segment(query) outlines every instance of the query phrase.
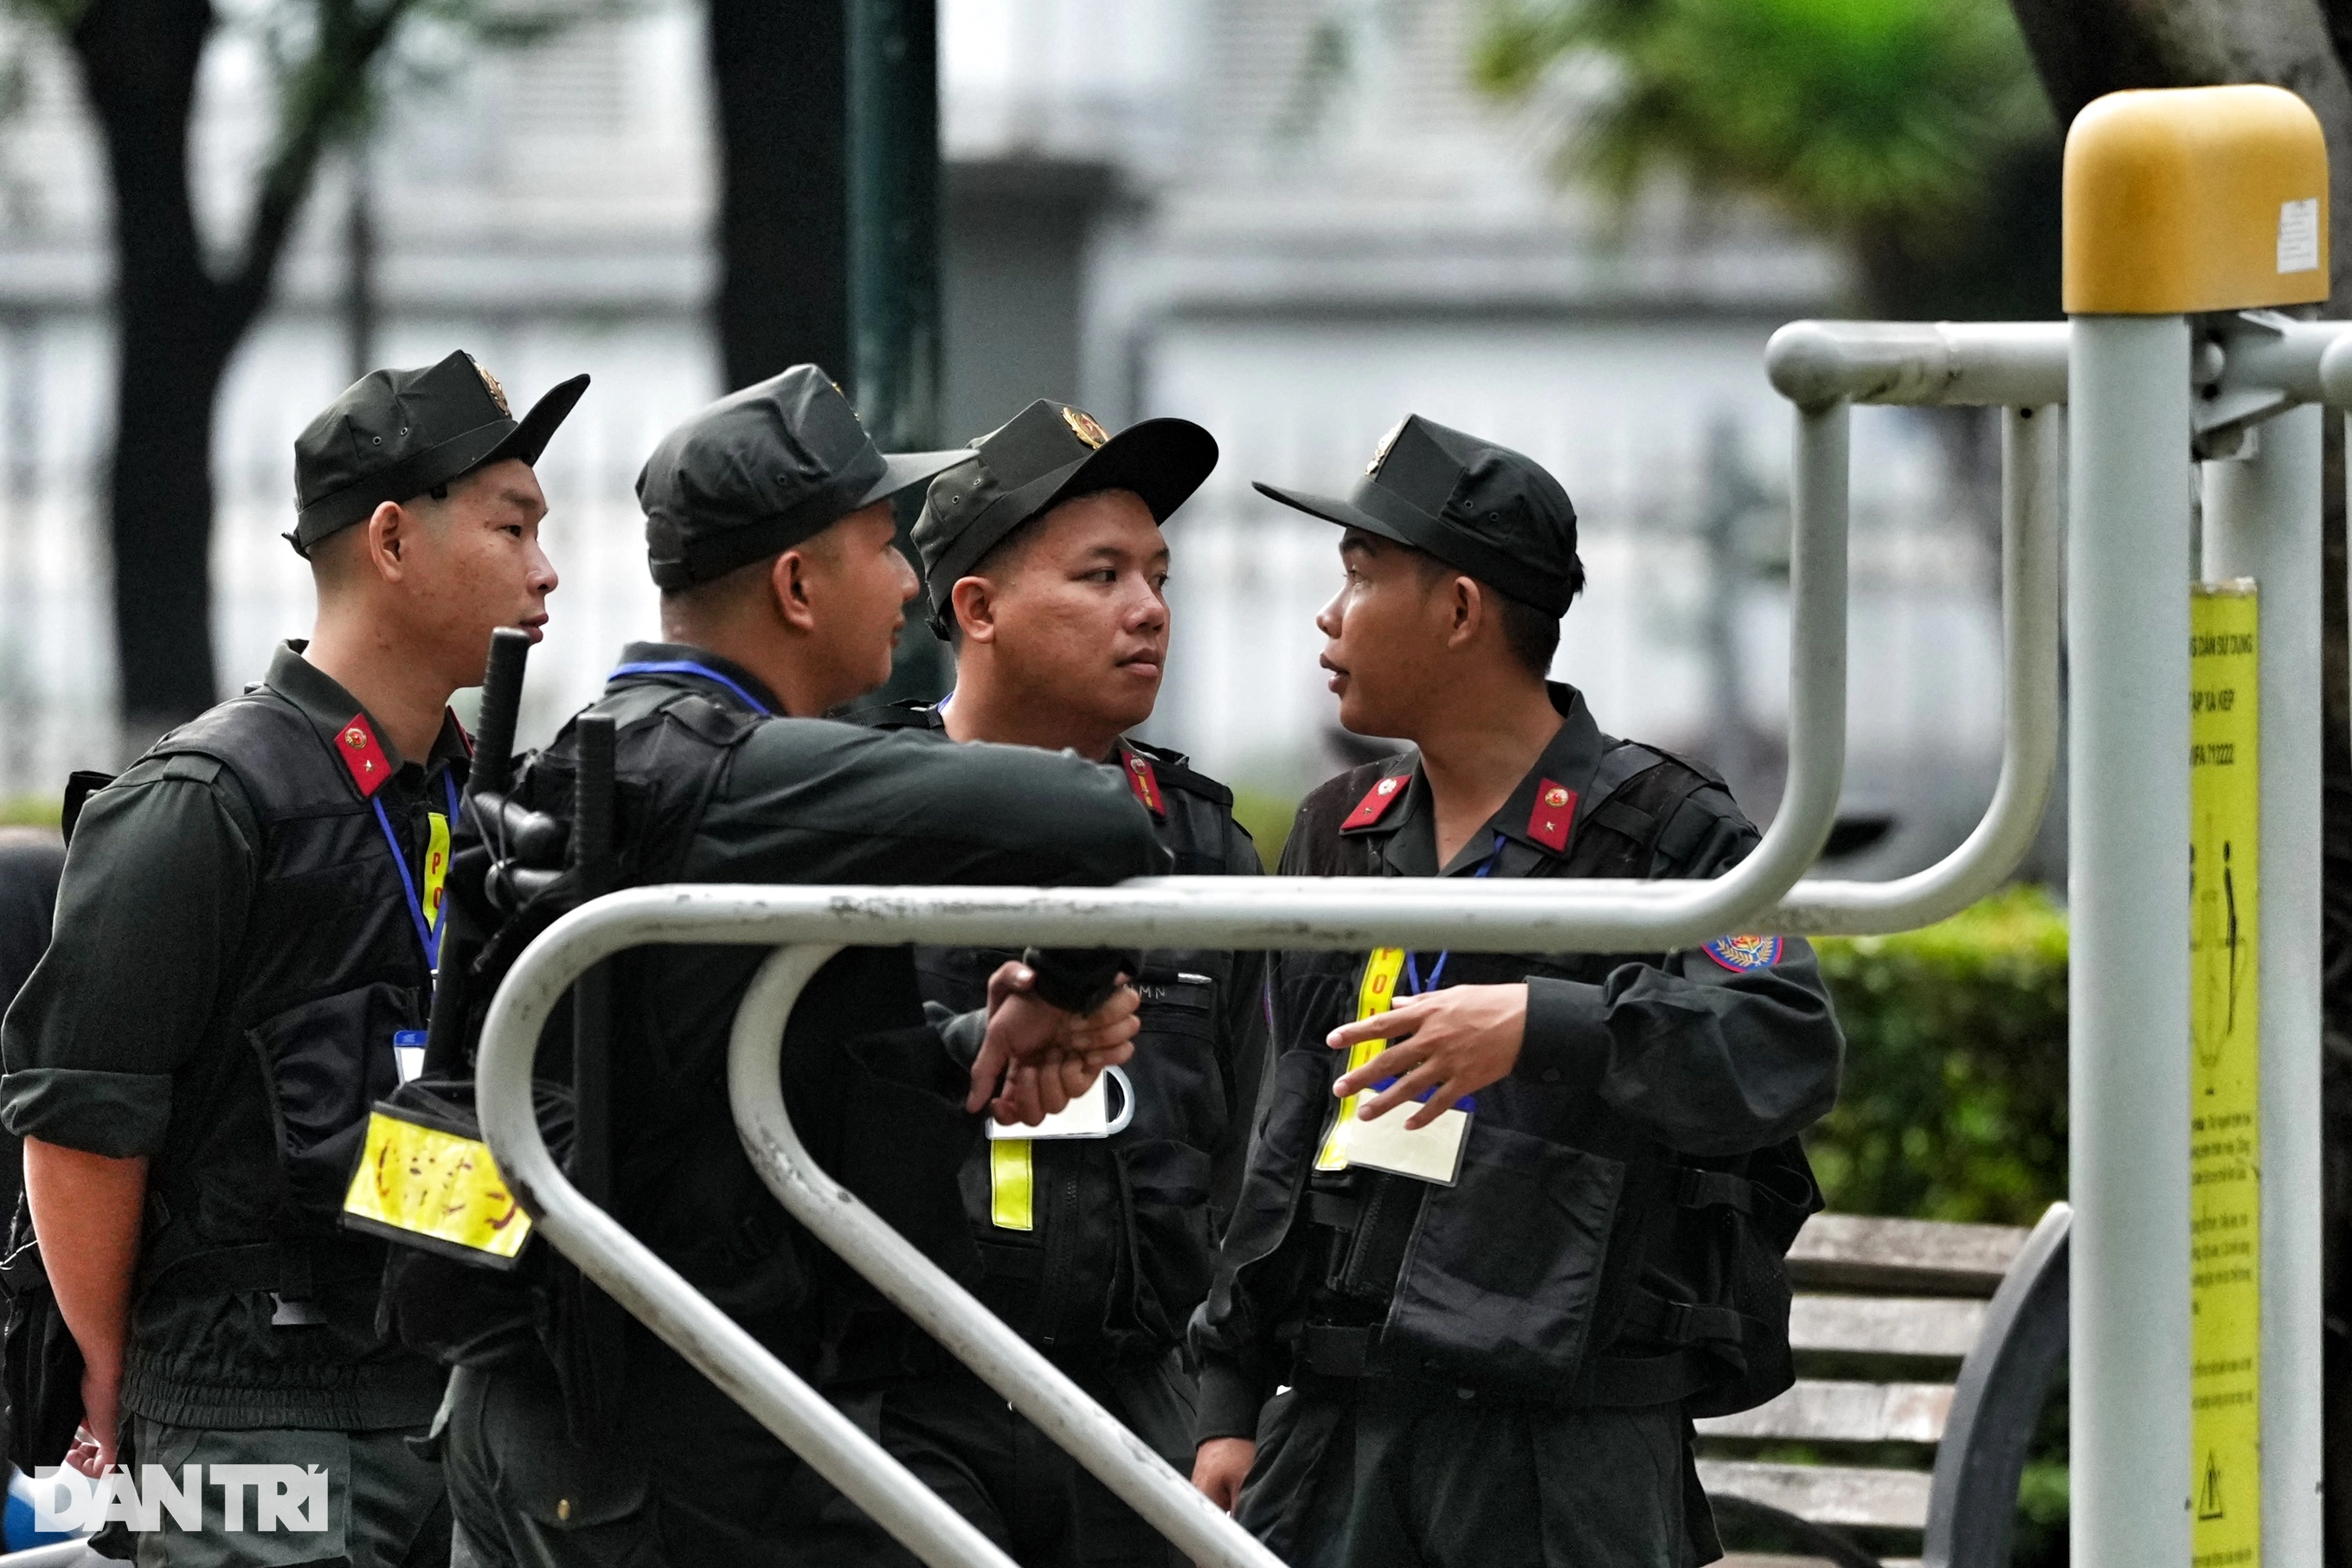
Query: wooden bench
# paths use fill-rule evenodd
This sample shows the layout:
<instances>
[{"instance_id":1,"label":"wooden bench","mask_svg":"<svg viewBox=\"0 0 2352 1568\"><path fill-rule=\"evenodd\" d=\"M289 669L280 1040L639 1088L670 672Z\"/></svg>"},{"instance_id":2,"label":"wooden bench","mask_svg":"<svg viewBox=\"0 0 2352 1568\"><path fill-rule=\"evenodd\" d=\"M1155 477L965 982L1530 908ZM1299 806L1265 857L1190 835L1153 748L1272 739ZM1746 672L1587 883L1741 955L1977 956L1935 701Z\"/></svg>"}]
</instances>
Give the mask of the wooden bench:
<instances>
[{"instance_id":1,"label":"wooden bench","mask_svg":"<svg viewBox=\"0 0 2352 1568\"><path fill-rule=\"evenodd\" d=\"M1882 1559L1854 1531L1877 1542L1918 1540L1925 1568L2007 1568L2020 1477L2037 1420L2066 1356L2068 1205L2055 1204L2033 1229L1820 1214L1809 1222L1788 1258L1796 1294L1790 1321L1800 1380L1779 1398L1751 1412L1698 1421L1701 1478L1729 1538L1761 1527L1805 1557L1733 1552L1726 1568L1788 1567L1809 1559L1846 1568L1908 1568L1908 1556ZM1933 1446L1933 1468L1885 1462L1886 1444L1916 1457ZM1847 1456L1796 1463L1784 1450L1791 1446Z\"/></svg>"}]
</instances>

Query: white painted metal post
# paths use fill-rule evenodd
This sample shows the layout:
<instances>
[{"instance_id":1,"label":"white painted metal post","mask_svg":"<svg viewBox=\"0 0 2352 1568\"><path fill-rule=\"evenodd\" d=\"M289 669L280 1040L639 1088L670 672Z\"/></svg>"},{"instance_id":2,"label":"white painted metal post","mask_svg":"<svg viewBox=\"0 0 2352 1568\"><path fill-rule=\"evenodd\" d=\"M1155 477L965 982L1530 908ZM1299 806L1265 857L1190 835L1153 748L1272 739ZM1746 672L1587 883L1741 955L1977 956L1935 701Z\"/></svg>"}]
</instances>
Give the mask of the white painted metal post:
<instances>
[{"instance_id":1,"label":"white painted metal post","mask_svg":"<svg viewBox=\"0 0 2352 1568\"><path fill-rule=\"evenodd\" d=\"M2189 1561L2189 657L2190 335L2181 316L2077 315L2070 349L2069 644L2073 674L2070 786L2072 951L2070 1124L2073 1200L2071 1558L2086 1568L2182 1568Z\"/></svg>"},{"instance_id":2,"label":"white painted metal post","mask_svg":"<svg viewBox=\"0 0 2352 1568\"><path fill-rule=\"evenodd\" d=\"M2259 584L2261 835L2258 970L2261 1000L2262 1416L2263 1556L2273 1564L2317 1563L2322 1555L2321 1003L2321 731L2320 728L2322 409L2303 406L2257 426L2252 457L2206 464L2203 574L2210 580L2252 577Z\"/></svg>"}]
</instances>

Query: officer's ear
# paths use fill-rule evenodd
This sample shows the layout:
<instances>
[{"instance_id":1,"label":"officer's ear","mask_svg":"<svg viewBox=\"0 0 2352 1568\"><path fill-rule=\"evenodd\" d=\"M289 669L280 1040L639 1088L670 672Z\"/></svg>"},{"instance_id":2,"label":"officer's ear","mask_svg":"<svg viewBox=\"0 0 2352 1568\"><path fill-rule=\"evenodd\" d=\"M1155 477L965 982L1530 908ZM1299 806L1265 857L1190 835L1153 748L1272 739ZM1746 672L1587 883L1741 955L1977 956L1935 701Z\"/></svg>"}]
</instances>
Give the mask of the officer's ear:
<instances>
[{"instance_id":1,"label":"officer's ear","mask_svg":"<svg viewBox=\"0 0 2352 1568\"><path fill-rule=\"evenodd\" d=\"M767 575L768 598L772 610L782 623L801 632L812 634L817 630L817 614L811 592L813 564L803 545L785 550L775 558Z\"/></svg>"},{"instance_id":2,"label":"officer's ear","mask_svg":"<svg viewBox=\"0 0 2352 1568\"><path fill-rule=\"evenodd\" d=\"M951 612L965 638L975 643L992 643L995 636L993 593L994 585L983 577L967 576L958 580L950 590Z\"/></svg>"},{"instance_id":3,"label":"officer's ear","mask_svg":"<svg viewBox=\"0 0 2352 1568\"><path fill-rule=\"evenodd\" d=\"M415 514L396 501L382 502L358 531L362 536L361 552L373 574L389 583L397 583L404 579L408 564L405 555L419 521Z\"/></svg>"},{"instance_id":4,"label":"officer's ear","mask_svg":"<svg viewBox=\"0 0 2352 1568\"><path fill-rule=\"evenodd\" d=\"M1486 601L1484 586L1465 574L1450 572L1437 595L1446 620L1446 645L1449 649L1461 650L1475 645L1492 616L1492 605Z\"/></svg>"}]
</instances>

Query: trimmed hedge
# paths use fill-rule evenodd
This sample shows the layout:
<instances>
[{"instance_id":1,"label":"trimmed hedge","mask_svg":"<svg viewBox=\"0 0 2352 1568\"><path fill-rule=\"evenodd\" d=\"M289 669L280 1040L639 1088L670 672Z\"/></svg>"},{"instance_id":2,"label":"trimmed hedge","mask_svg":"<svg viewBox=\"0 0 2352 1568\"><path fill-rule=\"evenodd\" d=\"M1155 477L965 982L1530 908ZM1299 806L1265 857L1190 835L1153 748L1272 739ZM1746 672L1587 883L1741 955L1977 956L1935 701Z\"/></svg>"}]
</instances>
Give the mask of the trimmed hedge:
<instances>
[{"instance_id":1,"label":"trimmed hedge","mask_svg":"<svg viewBox=\"0 0 2352 1568\"><path fill-rule=\"evenodd\" d=\"M2029 1226L2066 1192L2067 934L2063 915L2042 889L2022 887L2006 890L1934 927L1888 937L1822 939L1815 945L1848 1042L1843 1081L1837 1107L1805 1140L1832 1209L1851 1213Z\"/></svg>"}]
</instances>

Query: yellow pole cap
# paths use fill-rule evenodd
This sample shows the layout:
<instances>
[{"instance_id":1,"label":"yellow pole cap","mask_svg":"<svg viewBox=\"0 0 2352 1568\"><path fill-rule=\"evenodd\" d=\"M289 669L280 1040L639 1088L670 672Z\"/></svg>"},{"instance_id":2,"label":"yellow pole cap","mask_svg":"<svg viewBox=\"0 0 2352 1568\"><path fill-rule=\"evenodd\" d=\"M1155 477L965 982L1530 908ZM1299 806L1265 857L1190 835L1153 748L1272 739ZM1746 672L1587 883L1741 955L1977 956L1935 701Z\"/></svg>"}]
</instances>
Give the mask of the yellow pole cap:
<instances>
[{"instance_id":1,"label":"yellow pole cap","mask_svg":"<svg viewBox=\"0 0 2352 1568\"><path fill-rule=\"evenodd\" d=\"M2084 108L2070 130L2064 153L2063 295L2066 312L2167 315L2322 301L2328 294L2327 155L2319 121L2299 96L2273 86L2242 85L2115 92Z\"/></svg>"}]
</instances>

